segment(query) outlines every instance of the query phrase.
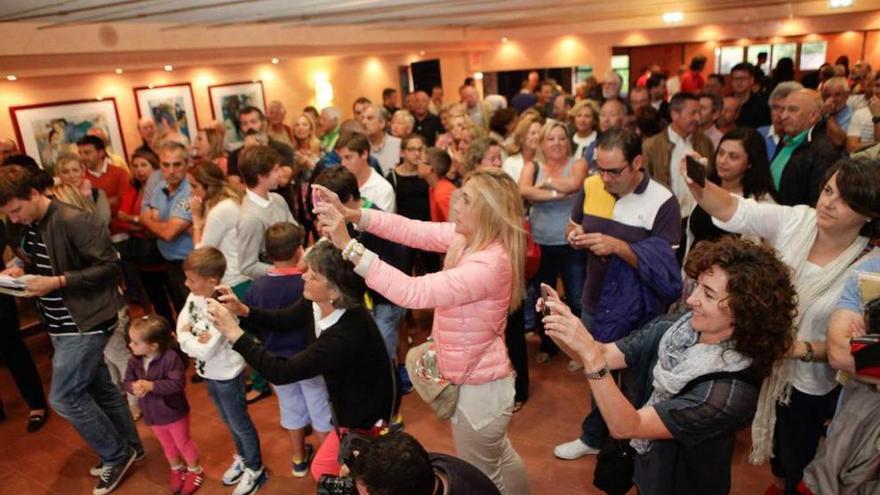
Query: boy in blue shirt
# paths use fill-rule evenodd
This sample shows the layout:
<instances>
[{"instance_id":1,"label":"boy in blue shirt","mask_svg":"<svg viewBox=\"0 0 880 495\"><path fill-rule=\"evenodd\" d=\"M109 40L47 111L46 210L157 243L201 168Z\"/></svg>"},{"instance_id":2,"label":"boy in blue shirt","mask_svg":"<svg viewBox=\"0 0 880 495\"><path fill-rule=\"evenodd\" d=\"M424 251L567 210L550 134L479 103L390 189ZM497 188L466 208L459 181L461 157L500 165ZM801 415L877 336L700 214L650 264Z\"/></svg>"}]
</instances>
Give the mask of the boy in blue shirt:
<instances>
[{"instance_id":1,"label":"boy in blue shirt","mask_svg":"<svg viewBox=\"0 0 880 495\"><path fill-rule=\"evenodd\" d=\"M290 222L279 222L270 226L265 233L265 252L274 265L265 276L255 280L244 296L243 303L249 306L264 309L281 309L291 305L302 297L304 284L299 263L303 253L304 228ZM318 440L322 441L331 428L329 399L323 377L319 376L313 378L283 385L273 385L279 403L281 426L288 431L292 446L292 472L295 477L304 477L308 473L309 465L315 450L313 446L305 443L305 427L310 424ZM308 337L305 329L284 329L280 331L263 331L261 335L267 350L280 357L290 357L305 349L308 343Z\"/></svg>"}]
</instances>

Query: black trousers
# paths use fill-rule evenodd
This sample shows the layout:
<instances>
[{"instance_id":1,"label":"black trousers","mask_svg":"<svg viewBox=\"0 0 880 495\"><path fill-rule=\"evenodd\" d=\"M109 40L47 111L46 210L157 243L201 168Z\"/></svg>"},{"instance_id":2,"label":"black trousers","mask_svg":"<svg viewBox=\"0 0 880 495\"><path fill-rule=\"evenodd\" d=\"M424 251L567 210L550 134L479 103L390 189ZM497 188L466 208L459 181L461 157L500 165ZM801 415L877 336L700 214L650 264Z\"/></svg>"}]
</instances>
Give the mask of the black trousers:
<instances>
[{"instance_id":1,"label":"black trousers","mask_svg":"<svg viewBox=\"0 0 880 495\"><path fill-rule=\"evenodd\" d=\"M8 366L19 391L31 410L48 408L40 376L29 351L24 342L20 327L20 323L16 303L13 297L0 294L0 348L0 354Z\"/></svg>"},{"instance_id":2,"label":"black trousers","mask_svg":"<svg viewBox=\"0 0 880 495\"><path fill-rule=\"evenodd\" d=\"M152 306L155 313L165 318L169 323L173 324L175 320L169 301L169 297L172 291L170 284L168 273L166 270L157 271L149 270L138 270L138 274L149 301Z\"/></svg>"},{"instance_id":3,"label":"black trousers","mask_svg":"<svg viewBox=\"0 0 880 495\"><path fill-rule=\"evenodd\" d=\"M182 309L189 293L189 291L185 285L185 275L182 266L183 260L177 261L168 261L168 275L169 289L168 293L175 311L179 313Z\"/></svg>"},{"instance_id":4,"label":"black trousers","mask_svg":"<svg viewBox=\"0 0 880 495\"><path fill-rule=\"evenodd\" d=\"M771 459L771 470L776 477L785 479L785 495L798 495L797 487L802 479L804 470L816 455L820 438L825 432L825 422L831 419L835 410L841 387L839 386L826 395L820 396L809 395L792 388L790 402L787 406L777 404L773 451L774 455Z\"/></svg>"},{"instance_id":5,"label":"black trousers","mask_svg":"<svg viewBox=\"0 0 880 495\"><path fill-rule=\"evenodd\" d=\"M524 402L528 399L529 389L528 361L525 335L523 306L508 316L507 325L505 332L505 343L507 347L509 357L516 373L515 382L515 402Z\"/></svg>"}]
</instances>

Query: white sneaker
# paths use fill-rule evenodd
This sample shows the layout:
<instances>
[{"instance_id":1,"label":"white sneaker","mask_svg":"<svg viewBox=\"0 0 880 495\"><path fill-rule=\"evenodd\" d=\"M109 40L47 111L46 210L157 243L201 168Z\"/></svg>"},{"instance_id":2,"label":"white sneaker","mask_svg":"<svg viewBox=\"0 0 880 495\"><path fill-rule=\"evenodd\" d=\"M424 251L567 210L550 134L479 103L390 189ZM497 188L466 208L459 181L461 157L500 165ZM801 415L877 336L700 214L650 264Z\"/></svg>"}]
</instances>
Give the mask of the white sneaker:
<instances>
[{"instance_id":1,"label":"white sneaker","mask_svg":"<svg viewBox=\"0 0 880 495\"><path fill-rule=\"evenodd\" d=\"M263 467L256 471L246 468L232 495L250 495L256 493L259 489L268 479L265 468Z\"/></svg>"},{"instance_id":2,"label":"white sneaker","mask_svg":"<svg viewBox=\"0 0 880 495\"><path fill-rule=\"evenodd\" d=\"M575 360L570 360L567 367L569 372L575 372L580 370L584 367L581 361Z\"/></svg>"},{"instance_id":3,"label":"white sneaker","mask_svg":"<svg viewBox=\"0 0 880 495\"><path fill-rule=\"evenodd\" d=\"M245 470L243 459L239 455L235 455L232 465L225 471L222 477L222 483L227 486L233 485L239 482Z\"/></svg>"},{"instance_id":4,"label":"white sneaker","mask_svg":"<svg viewBox=\"0 0 880 495\"><path fill-rule=\"evenodd\" d=\"M565 460L574 460L587 455L594 455L598 453L599 449L594 448L584 443L579 438L572 441L558 445L554 449L554 454L557 458Z\"/></svg>"}]
</instances>

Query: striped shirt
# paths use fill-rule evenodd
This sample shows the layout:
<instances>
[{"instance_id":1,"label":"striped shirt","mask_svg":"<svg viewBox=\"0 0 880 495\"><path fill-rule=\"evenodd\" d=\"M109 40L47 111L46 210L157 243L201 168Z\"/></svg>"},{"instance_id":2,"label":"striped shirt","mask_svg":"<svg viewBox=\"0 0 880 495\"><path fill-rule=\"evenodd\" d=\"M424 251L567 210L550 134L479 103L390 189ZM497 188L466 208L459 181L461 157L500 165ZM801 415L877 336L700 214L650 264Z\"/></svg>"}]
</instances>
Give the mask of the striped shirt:
<instances>
[{"instance_id":1,"label":"striped shirt","mask_svg":"<svg viewBox=\"0 0 880 495\"><path fill-rule=\"evenodd\" d=\"M70 334L88 335L112 331L116 325L116 319L102 323L95 327L84 332L80 330L63 301L60 290L55 290L38 298L38 305L49 333L53 335ZM23 249L31 260L32 266L31 274L42 276L57 276L51 262L48 251L38 227L34 225L30 225L25 229L23 241Z\"/></svg>"}]
</instances>

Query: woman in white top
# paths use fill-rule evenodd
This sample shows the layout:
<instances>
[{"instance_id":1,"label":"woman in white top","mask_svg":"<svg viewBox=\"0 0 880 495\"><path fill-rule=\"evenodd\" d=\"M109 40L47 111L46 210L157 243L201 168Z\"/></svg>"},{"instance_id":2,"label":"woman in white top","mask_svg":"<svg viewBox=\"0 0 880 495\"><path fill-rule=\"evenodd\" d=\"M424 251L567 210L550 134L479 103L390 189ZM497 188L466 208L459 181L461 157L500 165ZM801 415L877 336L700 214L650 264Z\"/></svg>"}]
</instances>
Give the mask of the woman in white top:
<instances>
[{"instance_id":1,"label":"woman in white top","mask_svg":"<svg viewBox=\"0 0 880 495\"><path fill-rule=\"evenodd\" d=\"M579 100L570 111L569 116L573 129L571 136L571 148L572 156L585 159L591 166L595 162L593 157L585 154L594 149L591 145L595 142L597 135L596 129L598 125L600 111L598 105L594 100Z\"/></svg>"},{"instance_id":2,"label":"woman in white top","mask_svg":"<svg viewBox=\"0 0 880 495\"><path fill-rule=\"evenodd\" d=\"M519 120L513 133L513 144L508 150L508 157L503 161L502 168L515 182L518 182L525 163L534 160L537 152L540 139L540 133L543 123L543 119L537 111L526 111L521 115Z\"/></svg>"},{"instance_id":3,"label":"woman in white top","mask_svg":"<svg viewBox=\"0 0 880 495\"><path fill-rule=\"evenodd\" d=\"M815 209L802 205L793 207L762 203L734 195L709 181L704 188L686 179L695 199L720 228L732 232L761 237L776 249L780 257L793 271L793 278L798 294L798 311L795 341L781 366L777 366L763 384L752 431L753 448L750 460L756 463L766 461L773 452L772 469L777 482L767 493L796 494L804 469L813 458L825 423L833 413L839 390L835 372L827 363L826 330L829 317L838 299L847 275L858 260L871 251L870 240L878 238L880 211L880 167L870 160L841 160L830 168ZM682 159L681 173L686 176L686 168Z\"/></svg>"},{"instance_id":4,"label":"woman in white top","mask_svg":"<svg viewBox=\"0 0 880 495\"><path fill-rule=\"evenodd\" d=\"M220 167L213 162L201 161L194 165L188 175L192 193L190 201L193 220L193 228L192 235L195 248L209 246L217 248L225 256L227 267L221 283L228 286L241 298L251 282L241 273L238 260L238 231L237 227L242 194L228 182Z\"/></svg>"}]
</instances>

